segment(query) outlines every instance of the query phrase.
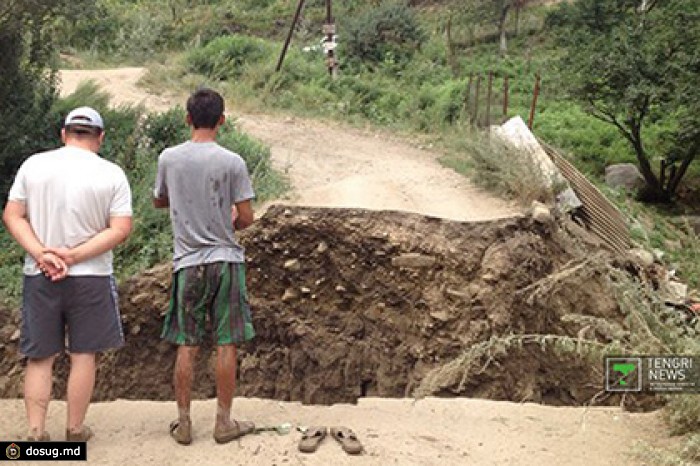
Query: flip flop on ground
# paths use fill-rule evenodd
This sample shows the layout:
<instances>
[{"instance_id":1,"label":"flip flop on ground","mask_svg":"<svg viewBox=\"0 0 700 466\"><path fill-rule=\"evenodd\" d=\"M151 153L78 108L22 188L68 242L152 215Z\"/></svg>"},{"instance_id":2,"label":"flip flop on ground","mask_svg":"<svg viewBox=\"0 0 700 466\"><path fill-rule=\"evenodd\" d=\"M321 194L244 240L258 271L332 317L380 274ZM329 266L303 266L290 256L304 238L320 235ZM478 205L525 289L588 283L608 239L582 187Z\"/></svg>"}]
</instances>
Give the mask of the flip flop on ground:
<instances>
[{"instance_id":1,"label":"flip flop on ground","mask_svg":"<svg viewBox=\"0 0 700 466\"><path fill-rule=\"evenodd\" d=\"M362 453L363 447L354 432L348 428L344 427L332 427L330 430L331 436L340 443L345 452L352 455L356 455Z\"/></svg>"},{"instance_id":2,"label":"flip flop on ground","mask_svg":"<svg viewBox=\"0 0 700 466\"><path fill-rule=\"evenodd\" d=\"M220 444L226 443L251 433L255 430L255 426L253 422L247 421L240 421L232 420L232 425L227 428L222 428L216 427L213 436L216 442Z\"/></svg>"},{"instance_id":3,"label":"flip flop on ground","mask_svg":"<svg viewBox=\"0 0 700 466\"><path fill-rule=\"evenodd\" d=\"M191 422L182 422L179 420L175 420L170 423L169 429L171 437L178 443L182 445L188 445L192 443Z\"/></svg>"},{"instance_id":4,"label":"flip flop on ground","mask_svg":"<svg viewBox=\"0 0 700 466\"><path fill-rule=\"evenodd\" d=\"M308 427L300 439L298 446L299 451L306 453L312 453L316 451L323 440L327 435L327 431L326 427L321 427L315 426L313 427Z\"/></svg>"}]
</instances>

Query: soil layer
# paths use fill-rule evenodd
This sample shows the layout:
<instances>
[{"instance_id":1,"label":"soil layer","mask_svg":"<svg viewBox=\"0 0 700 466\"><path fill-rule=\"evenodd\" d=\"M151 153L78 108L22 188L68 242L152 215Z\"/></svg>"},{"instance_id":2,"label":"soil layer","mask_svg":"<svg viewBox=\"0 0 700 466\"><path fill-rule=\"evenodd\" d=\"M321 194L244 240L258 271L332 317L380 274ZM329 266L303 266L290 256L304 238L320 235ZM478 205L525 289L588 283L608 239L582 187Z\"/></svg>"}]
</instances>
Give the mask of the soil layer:
<instances>
[{"instance_id":1,"label":"soil layer","mask_svg":"<svg viewBox=\"0 0 700 466\"><path fill-rule=\"evenodd\" d=\"M583 285L579 276L562 277L543 299L531 291L534 285L587 253L567 239L555 222L525 216L486 222L465 223L399 212L273 206L255 225L241 234L247 257L249 295L257 337L239 348L239 395L316 403L352 402L363 396L407 397L430 370L452 360L468 348L496 336L515 334L579 335L582 326L563 316L574 314L599 317L620 323L624 320L606 277L592 272ZM127 344L123 349L101 356L94 399L173 399L171 380L175 349L158 338L169 299L171 267L165 263L128 280L120 288L120 304ZM436 394L564 405L581 405L602 389L602 365L542 351L538 345L526 345L492 360L488 367L459 384L439 388ZM2 311L0 318L0 398L21 396L22 359L18 353L18 312ZM194 392L199 399L215 396L212 349L210 344L200 354ZM64 397L67 362L63 356L55 367L55 397Z\"/></svg>"}]
</instances>

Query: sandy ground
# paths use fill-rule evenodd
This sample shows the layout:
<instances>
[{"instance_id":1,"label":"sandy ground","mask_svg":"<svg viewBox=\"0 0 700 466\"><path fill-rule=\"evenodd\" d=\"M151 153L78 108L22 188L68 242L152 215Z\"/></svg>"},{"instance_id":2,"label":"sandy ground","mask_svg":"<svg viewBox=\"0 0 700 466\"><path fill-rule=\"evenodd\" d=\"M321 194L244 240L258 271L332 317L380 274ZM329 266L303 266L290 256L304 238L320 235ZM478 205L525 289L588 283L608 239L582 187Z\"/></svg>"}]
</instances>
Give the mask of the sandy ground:
<instances>
[{"instance_id":1,"label":"sandy ground","mask_svg":"<svg viewBox=\"0 0 700 466\"><path fill-rule=\"evenodd\" d=\"M226 445L217 445L210 436L216 407L213 401L196 401L193 407L194 443L189 447L176 446L166 434L167 426L175 410L172 403L143 401L118 401L92 405L87 421L95 427L96 437L88 444L88 459L91 464L193 464L276 465L295 464L318 465L466 465L641 465L644 461L629 455L637 442L654 439L663 428L657 414L626 414L611 408L560 408L472 399L429 399L418 401L364 398L356 405L312 406L257 399L236 399L234 409L240 417L256 421L260 425L272 425L287 422L297 425L344 425L353 429L365 446L365 453L358 457L349 457L332 438L327 437L315 454L302 454L295 448L301 434L296 431L286 435L267 433L248 436ZM0 421L0 432L19 435L15 420L23 417L23 404L17 400L0 400L0 409L4 415ZM51 406L48 430L57 439L62 434L65 405L57 402Z\"/></svg>"},{"instance_id":2,"label":"sandy ground","mask_svg":"<svg viewBox=\"0 0 700 466\"><path fill-rule=\"evenodd\" d=\"M285 436L267 433L249 437L225 446L216 445L210 436L216 404L211 400L194 403L195 443L189 447L175 446L165 430L175 411L174 403L143 401L120 401L94 404L86 420L98 433L88 448L90 464L253 464L270 465L301 464L500 465L638 465L644 462L629 455L638 440L660 445L672 443L658 413L628 414L614 408L562 408L468 399L427 399L414 404L411 400L364 398L356 405L312 406L257 399L236 399L234 406L237 416L262 424L288 422L303 425L345 425L355 429L367 449L363 457L348 457L330 437L315 455L304 455L295 450L300 434L294 432ZM294 187L294 202L300 204L406 210L461 220L485 219L511 215L516 208L479 191L461 177L437 164L435 153L423 151L389 137L336 126L258 115L239 116L243 128L271 145L275 164L287 172ZM140 67L115 70L63 72L63 93L69 93L83 79L94 79L114 96L114 104L143 102L152 109L164 109L172 98L147 95L136 84L143 71ZM24 412L21 400L0 400L0 438L18 439L24 434ZM61 439L66 405L58 401L51 404L47 428L54 438Z\"/></svg>"}]
</instances>

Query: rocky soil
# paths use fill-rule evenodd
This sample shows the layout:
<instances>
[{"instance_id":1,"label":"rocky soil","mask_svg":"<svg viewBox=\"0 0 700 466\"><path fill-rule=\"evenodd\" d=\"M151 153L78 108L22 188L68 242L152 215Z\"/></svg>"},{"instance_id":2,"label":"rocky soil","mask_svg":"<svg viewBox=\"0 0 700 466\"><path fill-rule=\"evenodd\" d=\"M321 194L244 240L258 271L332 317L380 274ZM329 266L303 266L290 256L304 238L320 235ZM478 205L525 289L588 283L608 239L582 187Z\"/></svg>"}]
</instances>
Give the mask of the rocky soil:
<instances>
[{"instance_id":1,"label":"rocky soil","mask_svg":"<svg viewBox=\"0 0 700 466\"><path fill-rule=\"evenodd\" d=\"M465 223L399 212L273 206L257 224L244 232L241 239L247 250L248 286L258 338L240 348L240 395L324 404L355 401L362 396L408 397L428 372L460 355L464 350L497 335L522 334L580 335L581 325L563 317L576 314L599 317L622 323L623 316L614 299L609 279L593 270L563 277L545 293L537 293L537 284L588 254L584 246L576 244L551 218L525 216L486 222ZM164 264L122 283L119 296L128 346L101 358L95 399L172 399L171 372L174 361L174 348L158 339L169 296L170 265ZM461 385L457 383L435 389L440 396L463 396L564 405L582 405L603 387L602 365L542 351L538 345L529 345L493 359L485 371L477 371ZM20 396L22 362L17 351L17 312L4 311L0 319L0 374L0 398ZM215 396L210 352L204 351L200 359L195 391L198 398ZM66 361L58 362L54 395L61 397L65 388ZM603 342L606 335L592 335Z\"/></svg>"}]
</instances>

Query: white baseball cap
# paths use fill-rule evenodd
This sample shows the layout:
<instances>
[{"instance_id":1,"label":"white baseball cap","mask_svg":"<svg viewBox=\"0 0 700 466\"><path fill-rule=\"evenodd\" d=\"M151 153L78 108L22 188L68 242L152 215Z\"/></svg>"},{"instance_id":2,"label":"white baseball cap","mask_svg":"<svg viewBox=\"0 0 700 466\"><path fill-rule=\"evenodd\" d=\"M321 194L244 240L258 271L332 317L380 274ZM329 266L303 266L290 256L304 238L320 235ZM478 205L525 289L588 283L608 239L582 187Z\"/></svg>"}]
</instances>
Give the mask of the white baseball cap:
<instances>
[{"instance_id":1,"label":"white baseball cap","mask_svg":"<svg viewBox=\"0 0 700 466\"><path fill-rule=\"evenodd\" d=\"M102 129L104 129L104 124L102 118L98 112L92 108L84 106L72 110L67 116L64 123L64 127L70 125L77 125L95 127Z\"/></svg>"}]
</instances>

